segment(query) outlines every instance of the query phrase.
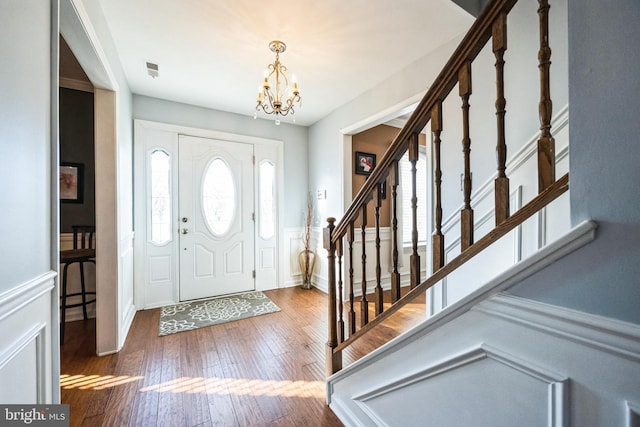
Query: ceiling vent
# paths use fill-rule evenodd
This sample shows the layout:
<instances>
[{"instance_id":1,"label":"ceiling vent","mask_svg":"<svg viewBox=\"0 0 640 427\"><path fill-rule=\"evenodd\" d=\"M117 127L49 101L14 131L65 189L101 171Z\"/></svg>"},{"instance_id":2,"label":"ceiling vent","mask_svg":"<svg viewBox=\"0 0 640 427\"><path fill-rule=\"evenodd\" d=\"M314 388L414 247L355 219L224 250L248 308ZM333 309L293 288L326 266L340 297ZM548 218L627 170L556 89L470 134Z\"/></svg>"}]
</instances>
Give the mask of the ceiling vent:
<instances>
[{"instance_id":1,"label":"ceiling vent","mask_svg":"<svg viewBox=\"0 0 640 427\"><path fill-rule=\"evenodd\" d=\"M148 75L155 79L155 78L159 77L159 70L158 65L150 62L146 62L146 67Z\"/></svg>"}]
</instances>

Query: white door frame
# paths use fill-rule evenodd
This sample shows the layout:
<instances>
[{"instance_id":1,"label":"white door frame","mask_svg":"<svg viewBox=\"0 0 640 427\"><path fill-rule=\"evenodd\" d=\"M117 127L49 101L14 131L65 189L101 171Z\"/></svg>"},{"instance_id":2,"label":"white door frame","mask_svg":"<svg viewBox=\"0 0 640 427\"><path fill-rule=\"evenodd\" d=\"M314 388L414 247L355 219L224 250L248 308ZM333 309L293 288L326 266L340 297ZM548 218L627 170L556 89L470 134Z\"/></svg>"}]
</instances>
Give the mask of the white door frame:
<instances>
[{"instance_id":1,"label":"white door frame","mask_svg":"<svg viewBox=\"0 0 640 427\"><path fill-rule=\"evenodd\" d=\"M118 143L117 126L117 96L119 89L118 84L107 57L83 3L78 0L61 0L60 5L60 31L96 90L94 94L95 114L95 135L100 144L96 144L96 186L95 190L96 212L96 231L99 236L96 243L97 264L96 271L96 353L101 355L117 352L124 343L126 323L121 317L119 308L122 303L118 298L124 285L120 280L118 261L119 255L118 251L122 233L118 226L116 205L118 201L117 186L117 159L115 155ZM97 214L103 210L102 216Z\"/></svg>"},{"instance_id":2,"label":"white door frame","mask_svg":"<svg viewBox=\"0 0 640 427\"><path fill-rule=\"evenodd\" d=\"M284 205L284 198L281 190L284 186L284 145L282 141L216 131L142 120L134 120L134 225L136 238L134 243L135 301L136 309L152 308L179 302L179 295L178 220L178 196L177 173L172 173L172 206L173 238L164 246L164 254L159 254L169 261L170 269L166 270L166 277L157 278L151 277L148 257L150 245L147 203L149 189L147 183L147 156L153 149L161 149L171 154L173 171L178 171L178 136L183 135L256 145L256 147L272 147L275 157L278 190L276 226L277 234L277 282L273 284L263 283L256 281L256 290L265 290L281 287L284 269L284 223L283 219ZM151 251L163 250L157 246L152 246ZM257 215L254 227L259 223ZM259 250L257 243L253 251ZM257 161L253 169L259 165Z\"/></svg>"}]
</instances>

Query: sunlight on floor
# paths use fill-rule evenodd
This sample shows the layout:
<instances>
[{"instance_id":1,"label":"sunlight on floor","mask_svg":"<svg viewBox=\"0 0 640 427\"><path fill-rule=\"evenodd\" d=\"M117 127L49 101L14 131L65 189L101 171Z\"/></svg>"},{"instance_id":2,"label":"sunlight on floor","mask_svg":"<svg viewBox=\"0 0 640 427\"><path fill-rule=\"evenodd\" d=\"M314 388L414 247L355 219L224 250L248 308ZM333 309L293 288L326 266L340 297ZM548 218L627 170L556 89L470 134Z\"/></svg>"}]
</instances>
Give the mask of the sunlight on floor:
<instances>
[{"instance_id":1,"label":"sunlight on floor","mask_svg":"<svg viewBox=\"0 0 640 427\"><path fill-rule=\"evenodd\" d=\"M80 375L68 375L64 374L60 376L60 386L64 389L73 389L75 388L83 390L102 390L142 379L145 377L139 376L132 377L128 376L118 376Z\"/></svg>"},{"instance_id":2,"label":"sunlight on floor","mask_svg":"<svg viewBox=\"0 0 640 427\"><path fill-rule=\"evenodd\" d=\"M281 380L283 381L252 379L226 378L183 377L174 380L142 388L141 392L160 392L181 393L228 394L262 396L300 397L325 398L325 383L321 381L297 381Z\"/></svg>"},{"instance_id":3,"label":"sunlight on floor","mask_svg":"<svg viewBox=\"0 0 640 427\"><path fill-rule=\"evenodd\" d=\"M157 384L144 387L139 390L143 392L170 393L205 394L218 394L222 395L231 394L240 395L321 398L325 398L325 383L321 381L303 381L246 379L238 378L226 378L183 377ZM62 374L60 378L60 386L64 389L97 390L105 389L141 380L143 376L124 376L74 375Z\"/></svg>"}]
</instances>

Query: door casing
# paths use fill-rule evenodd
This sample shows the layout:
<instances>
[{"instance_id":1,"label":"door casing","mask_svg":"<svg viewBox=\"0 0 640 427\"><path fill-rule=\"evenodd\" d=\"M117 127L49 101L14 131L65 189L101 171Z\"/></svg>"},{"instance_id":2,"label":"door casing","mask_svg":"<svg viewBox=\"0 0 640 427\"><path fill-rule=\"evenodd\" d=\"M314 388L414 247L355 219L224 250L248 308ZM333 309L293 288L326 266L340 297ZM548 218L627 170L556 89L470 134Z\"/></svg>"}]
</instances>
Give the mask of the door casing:
<instances>
[{"instance_id":1,"label":"door casing","mask_svg":"<svg viewBox=\"0 0 640 427\"><path fill-rule=\"evenodd\" d=\"M255 289L261 291L281 287L283 283L284 261L284 226L283 222L284 202L282 191L284 184L283 153L283 141L274 140L143 120L134 120L134 218L135 234L134 257L135 287L135 309L144 309L179 303L179 240L177 236L178 228L178 184L175 173L172 174L171 186L172 196L172 220L174 225L171 240L164 245L156 245L150 242L150 214L147 204L150 189L147 177L149 168L148 156L155 149L163 150L171 156L171 170L178 172L178 147L180 135L192 136L254 145L255 160L254 165L254 177L257 177L257 168L261 161L268 159L276 166L277 198L276 232L273 251L275 255L274 272L260 267L260 256L265 257L260 244L255 244L256 284ZM255 224L260 223L257 211ZM256 232L256 241L260 238ZM258 200L253 203L258 207Z\"/></svg>"}]
</instances>

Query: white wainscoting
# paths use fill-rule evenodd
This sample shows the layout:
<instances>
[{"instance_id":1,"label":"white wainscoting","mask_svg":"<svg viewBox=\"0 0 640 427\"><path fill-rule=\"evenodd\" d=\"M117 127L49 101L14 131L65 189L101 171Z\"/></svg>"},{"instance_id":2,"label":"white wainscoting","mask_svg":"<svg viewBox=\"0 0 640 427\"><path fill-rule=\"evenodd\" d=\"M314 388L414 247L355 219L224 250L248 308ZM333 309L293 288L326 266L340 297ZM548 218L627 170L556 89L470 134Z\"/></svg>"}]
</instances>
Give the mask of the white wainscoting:
<instances>
[{"instance_id":1,"label":"white wainscoting","mask_svg":"<svg viewBox=\"0 0 640 427\"><path fill-rule=\"evenodd\" d=\"M312 231L312 246L318 255L318 259L312 279L312 284L324 292L328 292L328 265L327 252L323 245L322 228L316 226ZM385 291L391 288L390 278L392 269L392 233L390 227L380 227L380 246L381 286ZM365 249L367 257L367 261L365 273L367 294L373 293L377 285L376 266L375 228L367 227L365 231ZM353 275L354 296L360 296L362 292L362 266L361 262L362 250L362 238L361 229L357 229L354 236L353 249L354 270ZM399 248L399 271L401 275L401 286L409 286L410 270L409 258L411 254L411 248ZM342 265L343 298L347 298L349 282L349 252L347 242L345 238ZM301 235L302 229L292 229L291 245L286 246L296 251L295 256L302 250ZM426 279L427 254L425 246L420 246L418 250L421 263L421 279ZM294 285L300 283L300 272L296 262L296 268L291 272ZM336 257L336 270L338 267L338 257ZM335 280L339 280L338 275Z\"/></svg>"},{"instance_id":2,"label":"white wainscoting","mask_svg":"<svg viewBox=\"0 0 640 427\"><path fill-rule=\"evenodd\" d=\"M120 322L118 324L119 328L118 335L118 350L123 347L129 330L133 321L136 310L134 302L134 285L133 281L134 275L134 251L133 247L134 241L134 234L130 233L120 241L120 260L118 264L120 269L120 282L118 301L118 310Z\"/></svg>"},{"instance_id":3,"label":"white wainscoting","mask_svg":"<svg viewBox=\"0 0 640 427\"><path fill-rule=\"evenodd\" d=\"M292 287L301 285L302 281L302 275L298 261L298 254L304 249L302 241L303 227L285 227L284 232L284 270L280 287ZM321 229L317 227L313 227L311 234L311 249L315 251L317 258L311 280L313 285L326 292L326 278L323 286L322 273L323 259L323 257L326 263L326 252L322 246Z\"/></svg>"},{"instance_id":4,"label":"white wainscoting","mask_svg":"<svg viewBox=\"0 0 640 427\"><path fill-rule=\"evenodd\" d=\"M50 271L0 295L0 366L0 401L4 404L47 403L52 401L52 311L51 313L52 301L55 297L54 286L54 279L57 273Z\"/></svg>"},{"instance_id":5,"label":"white wainscoting","mask_svg":"<svg viewBox=\"0 0 640 427\"><path fill-rule=\"evenodd\" d=\"M454 426L484 425L499 426L587 426L637 425L640 390L636 383L640 375L640 326L502 294L497 294L451 322L423 336L415 336L397 351L387 349L387 357L369 361L366 368L356 369L343 378L331 378L329 382L329 401L331 407L347 426L441 425Z\"/></svg>"},{"instance_id":6,"label":"white wainscoting","mask_svg":"<svg viewBox=\"0 0 640 427\"><path fill-rule=\"evenodd\" d=\"M636 383L640 375L640 326L586 313L508 295L500 292L595 239L594 222L585 222L516 265L488 284L339 372L328 378L327 399L332 409L347 426L441 425L452 426L484 425L499 426L584 426L637 425L640 390Z\"/></svg>"}]
</instances>

